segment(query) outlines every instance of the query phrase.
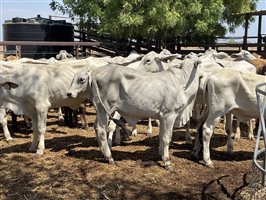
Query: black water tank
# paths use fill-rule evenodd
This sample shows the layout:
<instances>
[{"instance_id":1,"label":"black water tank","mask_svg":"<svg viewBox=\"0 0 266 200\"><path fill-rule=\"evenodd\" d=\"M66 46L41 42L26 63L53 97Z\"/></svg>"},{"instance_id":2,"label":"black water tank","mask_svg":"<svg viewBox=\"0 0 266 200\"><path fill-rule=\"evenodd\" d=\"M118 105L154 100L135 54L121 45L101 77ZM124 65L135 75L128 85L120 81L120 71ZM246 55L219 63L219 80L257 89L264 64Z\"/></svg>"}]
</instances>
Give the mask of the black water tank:
<instances>
[{"instance_id":1,"label":"black water tank","mask_svg":"<svg viewBox=\"0 0 266 200\"><path fill-rule=\"evenodd\" d=\"M68 23L64 20L54 20L43 18L38 15L36 18L32 18L26 19L17 17L10 20L6 20L3 26L3 40L6 41L59 41L70 42L74 41L74 26L70 23ZM63 47L57 46L22 46L22 57L35 58L49 58L56 55L59 51L63 49L72 54L74 50L73 46L68 47L64 46ZM14 54L15 50L15 46L7 46L7 50L6 55Z\"/></svg>"}]
</instances>

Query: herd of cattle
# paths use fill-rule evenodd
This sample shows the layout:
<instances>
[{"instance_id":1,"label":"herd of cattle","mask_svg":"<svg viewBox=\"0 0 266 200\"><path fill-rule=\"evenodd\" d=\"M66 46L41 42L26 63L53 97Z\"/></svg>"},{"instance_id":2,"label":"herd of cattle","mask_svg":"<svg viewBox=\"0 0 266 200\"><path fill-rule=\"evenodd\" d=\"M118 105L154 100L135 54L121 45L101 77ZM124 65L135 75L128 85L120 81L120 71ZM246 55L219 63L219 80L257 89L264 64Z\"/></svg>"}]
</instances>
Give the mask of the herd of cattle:
<instances>
[{"instance_id":1,"label":"herd of cattle","mask_svg":"<svg viewBox=\"0 0 266 200\"><path fill-rule=\"evenodd\" d=\"M46 131L47 114L49 109L66 106L76 110L84 100L90 100L95 107L97 115L94 125L99 146L106 159L110 163L114 163L111 152L113 134L116 130L116 142L119 143L120 136L119 127L129 133L120 119L123 117L129 125L133 127L132 135L137 133L136 126L139 119L146 118L159 120L159 151L166 169L172 169L169 154L169 146L171 141L173 128L187 126L187 142L192 143L189 131L189 123L193 110L197 113L198 129L195 144L192 154L197 158L203 146L203 160L207 166L213 167L210 155L209 147L215 124L219 117L225 115L226 121L225 128L228 136L227 143L227 149L228 153L233 153L232 124L233 115L238 121L247 122L259 116L255 90L256 85L266 81L264 74L266 70L266 61L244 50L231 56L223 52L217 52L211 48L204 53L198 54L192 53L185 56L178 54L173 54L166 50L158 53L152 51L143 56L133 51L128 57L92 57L76 60L64 52L56 58L66 58L62 60L50 59L35 60L26 58L13 61L0 61L0 123L3 127L4 135L6 140L12 139L7 127L6 111L11 110L17 114L22 114L29 117L32 121L33 137L30 150L43 155L45 147L44 135ZM250 123L249 138L253 138L253 130ZM240 138L240 131L238 127L235 138ZM149 123L148 134L152 134L151 123Z\"/></svg>"}]
</instances>

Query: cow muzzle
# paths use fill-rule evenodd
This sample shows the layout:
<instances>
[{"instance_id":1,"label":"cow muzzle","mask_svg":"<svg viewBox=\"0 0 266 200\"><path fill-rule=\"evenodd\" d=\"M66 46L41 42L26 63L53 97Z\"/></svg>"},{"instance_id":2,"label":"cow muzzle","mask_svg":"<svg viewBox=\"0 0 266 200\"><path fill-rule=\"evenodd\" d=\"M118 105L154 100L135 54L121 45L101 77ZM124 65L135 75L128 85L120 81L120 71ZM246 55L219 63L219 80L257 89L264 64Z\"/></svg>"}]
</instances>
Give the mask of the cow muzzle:
<instances>
[{"instance_id":1,"label":"cow muzzle","mask_svg":"<svg viewBox=\"0 0 266 200\"><path fill-rule=\"evenodd\" d=\"M68 97L72 97L72 93L70 92L68 92L67 95Z\"/></svg>"}]
</instances>

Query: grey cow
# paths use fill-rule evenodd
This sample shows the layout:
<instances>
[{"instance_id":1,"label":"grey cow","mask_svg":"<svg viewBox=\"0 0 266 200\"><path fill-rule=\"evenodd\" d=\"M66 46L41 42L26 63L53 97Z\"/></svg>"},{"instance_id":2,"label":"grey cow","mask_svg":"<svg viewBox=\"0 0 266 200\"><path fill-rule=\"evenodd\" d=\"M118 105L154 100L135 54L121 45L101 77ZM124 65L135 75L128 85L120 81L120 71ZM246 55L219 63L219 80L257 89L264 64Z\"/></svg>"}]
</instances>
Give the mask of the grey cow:
<instances>
[{"instance_id":1,"label":"grey cow","mask_svg":"<svg viewBox=\"0 0 266 200\"><path fill-rule=\"evenodd\" d=\"M203 96L205 100L204 104L206 104L201 117L201 124L198 130L198 136L202 133L203 145L203 159L206 165L210 167L214 167L210 157L210 152L209 148L210 144L210 140L214 130L215 123L219 117L225 114L232 114L237 117L238 120L245 122L253 118L259 117L259 112L257 102L255 89L257 84L262 83L266 81L266 77L261 75L256 74L232 69L222 69L208 77L205 83ZM227 146L227 150L230 154L233 152L232 127L227 131L228 137ZM199 137L197 137L196 142L193 153L194 157L198 157L201 146L199 141Z\"/></svg>"},{"instance_id":2,"label":"grey cow","mask_svg":"<svg viewBox=\"0 0 266 200\"><path fill-rule=\"evenodd\" d=\"M51 108L63 106L67 106L72 108L76 108L86 99L72 99L67 97L66 93L69 89L76 70L78 70L78 67L73 67L70 65L60 66L56 65L28 64L19 64L16 68L6 69L0 76L0 82L6 83L7 86L0 87L0 108L10 109L17 114L24 114L28 116L32 119L33 133L33 140L30 149L32 151L36 151L37 154L43 154L45 146L44 139L44 134L46 130L46 125L48 108ZM14 80L18 87L7 91L6 87L11 87ZM0 119L4 117L5 113L0 109ZM8 137L6 134L6 138L10 138Z\"/></svg>"},{"instance_id":3,"label":"grey cow","mask_svg":"<svg viewBox=\"0 0 266 200\"><path fill-rule=\"evenodd\" d=\"M87 69L83 70L76 74L73 81L68 95L74 97L84 97L89 98L93 97L97 112L97 117L95 129L98 136L99 146L105 157L110 163L114 163L111 152L107 142L107 135L108 119L111 113L117 111L125 118L129 125L135 125L138 120L142 118L152 118L160 120L160 124L159 139L160 139L159 152L162 157L164 164L167 169L171 169L169 154L169 146L172 136L173 127L180 127L185 125L191 116L192 110L198 89L200 73L198 69L198 62L191 59L187 59L182 62L180 68L173 67L165 71L154 73L144 72L115 65L109 65L101 67L91 72Z\"/></svg>"}]
</instances>

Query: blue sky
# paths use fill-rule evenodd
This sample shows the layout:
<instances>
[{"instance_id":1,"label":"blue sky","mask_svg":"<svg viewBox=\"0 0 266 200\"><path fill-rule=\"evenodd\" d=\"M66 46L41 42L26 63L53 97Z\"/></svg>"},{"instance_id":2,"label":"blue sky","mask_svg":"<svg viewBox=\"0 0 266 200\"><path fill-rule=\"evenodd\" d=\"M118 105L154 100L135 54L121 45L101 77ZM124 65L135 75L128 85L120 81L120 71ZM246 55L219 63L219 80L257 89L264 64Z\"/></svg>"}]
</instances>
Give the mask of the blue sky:
<instances>
[{"instance_id":1,"label":"blue sky","mask_svg":"<svg viewBox=\"0 0 266 200\"><path fill-rule=\"evenodd\" d=\"M1 25L3 24L5 20L10 20L14 17L18 17L27 18L35 17L39 14L43 17L47 18L50 16L48 15L57 16L62 16L62 14L58 11L52 11L49 6L50 1L52 0L0 0L0 21ZM251 25L249 31L249 36L256 36L258 27L256 22L252 24ZM257 6L257 10L266 10L266 0L259 0ZM244 32L243 27L239 27L234 34L232 34L228 33L227 36L243 36ZM262 33L266 35L266 16L263 17L263 22ZM3 40L2 31L3 33L2 26L0 28L0 41L2 41ZM57 1L61 1L63 0L59 0Z\"/></svg>"}]
</instances>

